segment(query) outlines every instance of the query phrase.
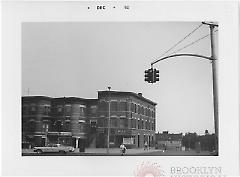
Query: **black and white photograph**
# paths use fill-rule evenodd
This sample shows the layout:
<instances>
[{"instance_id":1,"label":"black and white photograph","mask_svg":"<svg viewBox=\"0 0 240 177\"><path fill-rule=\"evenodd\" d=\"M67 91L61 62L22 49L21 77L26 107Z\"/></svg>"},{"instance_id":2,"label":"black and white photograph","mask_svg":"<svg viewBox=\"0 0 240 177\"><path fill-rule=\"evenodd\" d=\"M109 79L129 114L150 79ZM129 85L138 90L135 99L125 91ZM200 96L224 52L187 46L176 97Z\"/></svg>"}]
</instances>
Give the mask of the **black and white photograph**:
<instances>
[{"instance_id":1,"label":"black and white photograph","mask_svg":"<svg viewBox=\"0 0 240 177\"><path fill-rule=\"evenodd\" d=\"M164 1L160 0L148 1L128 1L42 0L23 1L25 0L4 1L0 3L2 9L1 24L2 57L1 64L1 144L1 164L0 173L4 176L121 176L144 177L215 177L236 176L240 175L239 120L239 36L239 2L233 0L219 1Z\"/></svg>"},{"instance_id":2,"label":"black and white photograph","mask_svg":"<svg viewBox=\"0 0 240 177\"><path fill-rule=\"evenodd\" d=\"M154 155L159 156L209 156L218 155L218 139L217 74L218 22L203 22L122 22L88 23L74 22L70 23L50 22L34 22L22 23L22 155L101 155L130 156L134 155L150 156Z\"/></svg>"}]
</instances>

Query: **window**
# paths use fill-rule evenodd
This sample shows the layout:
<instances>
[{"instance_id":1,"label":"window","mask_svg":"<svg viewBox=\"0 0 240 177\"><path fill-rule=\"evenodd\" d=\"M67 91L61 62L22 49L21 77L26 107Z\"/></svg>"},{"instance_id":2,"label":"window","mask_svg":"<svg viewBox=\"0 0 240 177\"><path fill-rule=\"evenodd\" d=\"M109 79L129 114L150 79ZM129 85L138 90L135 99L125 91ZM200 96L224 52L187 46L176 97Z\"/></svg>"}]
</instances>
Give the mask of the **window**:
<instances>
[{"instance_id":1,"label":"window","mask_svg":"<svg viewBox=\"0 0 240 177\"><path fill-rule=\"evenodd\" d=\"M139 104L138 106L138 114L142 113L141 112L141 109Z\"/></svg>"},{"instance_id":2,"label":"window","mask_svg":"<svg viewBox=\"0 0 240 177\"><path fill-rule=\"evenodd\" d=\"M108 121L106 120L108 119L102 118L98 120L98 126L101 127L107 127L108 125Z\"/></svg>"},{"instance_id":3,"label":"window","mask_svg":"<svg viewBox=\"0 0 240 177\"><path fill-rule=\"evenodd\" d=\"M30 108L30 114L35 114L36 112L36 106L35 105L31 105Z\"/></svg>"},{"instance_id":4,"label":"window","mask_svg":"<svg viewBox=\"0 0 240 177\"><path fill-rule=\"evenodd\" d=\"M36 106L31 106L31 110L32 112L36 111Z\"/></svg>"},{"instance_id":5,"label":"window","mask_svg":"<svg viewBox=\"0 0 240 177\"><path fill-rule=\"evenodd\" d=\"M120 102L119 107L120 111L127 111L127 102Z\"/></svg>"},{"instance_id":6,"label":"window","mask_svg":"<svg viewBox=\"0 0 240 177\"><path fill-rule=\"evenodd\" d=\"M29 106L25 105L23 106L22 107L22 113L23 115L28 114L28 107Z\"/></svg>"},{"instance_id":7,"label":"window","mask_svg":"<svg viewBox=\"0 0 240 177\"><path fill-rule=\"evenodd\" d=\"M137 120L133 119L131 121L131 126L132 128L136 128L136 121Z\"/></svg>"},{"instance_id":8,"label":"window","mask_svg":"<svg viewBox=\"0 0 240 177\"><path fill-rule=\"evenodd\" d=\"M145 129L148 130L149 128L149 122L147 120L145 123Z\"/></svg>"},{"instance_id":9,"label":"window","mask_svg":"<svg viewBox=\"0 0 240 177\"><path fill-rule=\"evenodd\" d=\"M144 120L142 120L141 123L141 129L144 129Z\"/></svg>"},{"instance_id":10,"label":"window","mask_svg":"<svg viewBox=\"0 0 240 177\"><path fill-rule=\"evenodd\" d=\"M127 128L128 126L128 119L122 119L121 117L120 122L120 126L119 124L120 128Z\"/></svg>"},{"instance_id":11,"label":"window","mask_svg":"<svg viewBox=\"0 0 240 177\"><path fill-rule=\"evenodd\" d=\"M71 105L66 105L66 112L65 112L67 116L70 116L71 114Z\"/></svg>"},{"instance_id":12,"label":"window","mask_svg":"<svg viewBox=\"0 0 240 177\"><path fill-rule=\"evenodd\" d=\"M134 105L135 111L133 112L137 113L137 105L136 104Z\"/></svg>"},{"instance_id":13,"label":"window","mask_svg":"<svg viewBox=\"0 0 240 177\"><path fill-rule=\"evenodd\" d=\"M58 114L62 113L63 109L62 106L57 106L57 112Z\"/></svg>"},{"instance_id":14,"label":"window","mask_svg":"<svg viewBox=\"0 0 240 177\"><path fill-rule=\"evenodd\" d=\"M118 127L118 119L116 118L112 118L110 119L111 123L111 127Z\"/></svg>"},{"instance_id":15,"label":"window","mask_svg":"<svg viewBox=\"0 0 240 177\"><path fill-rule=\"evenodd\" d=\"M71 131L71 127L70 122L66 122L65 125L65 131L70 132Z\"/></svg>"},{"instance_id":16,"label":"window","mask_svg":"<svg viewBox=\"0 0 240 177\"><path fill-rule=\"evenodd\" d=\"M134 112L134 103L131 103L131 112Z\"/></svg>"},{"instance_id":17,"label":"window","mask_svg":"<svg viewBox=\"0 0 240 177\"><path fill-rule=\"evenodd\" d=\"M103 120L101 119L98 120L98 125L99 127L103 127Z\"/></svg>"},{"instance_id":18,"label":"window","mask_svg":"<svg viewBox=\"0 0 240 177\"><path fill-rule=\"evenodd\" d=\"M142 105L141 110L141 114L144 115L144 107Z\"/></svg>"},{"instance_id":19,"label":"window","mask_svg":"<svg viewBox=\"0 0 240 177\"><path fill-rule=\"evenodd\" d=\"M85 130L85 124L81 122L79 124L79 128L80 132L84 132Z\"/></svg>"},{"instance_id":20,"label":"window","mask_svg":"<svg viewBox=\"0 0 240 177\"><path fill-rule=\"evenodd\" d=\"M43 123L42 127L44 132L50 131L49 130L49 124L47 123Z\"/></svg>"},{"instance_id":21,"label":"window","mask_svg":"<svg viewBox=\"0 0 240 177\"><path fill-rule=\"evenodd\" d=\"M108 109L108 103L104 101L103 101L99 103L99 110L102 111L107 111Z\"/></svg>"},{"instance_id":22,"label":"window","mask_svg":"<svg viewBox=\"0 0 240 177\"><path fill-rule=\"evenodd\" d=\"M80 116L85 116L85 108L84 107L80 107Z\"/></svg>"},{"instance_id":23,"label":"window","mask_svg":"<svg viewBox=\"0 0 240 177\"><path fill-rule=\"evenodd\" d=\"M97 110L97 106L95 105L94 105L90 107L90 113L92 114L96 114Z\"/></svg>"},{"instance_id":24,"label":"window","mask_svg":"<svg viewBox=\"0 0 240 177\"><path fill-rule=\"evenodd\" d=\"M35 131L35 127L36 127L35 121L29 121L27 125L28 129L28 131L33 132Z\"/></svg>"},{"instance_id":25,"label":"window","mask_svg":"<svg viewBox=\"0 0 240 177\"><path fill-rule=\"evenodd\" d=\"M51 110L50 111L50 106L49 105L45 105L44 108L44 113L45 115L49 115Z\"/></svg>"},{"instance_id":26,"label":"window","mask_svg":"<svg viewBox=\"0 0 240 177\"><path fill-rule=\"evenodd\" d=\"M115 101L111 101L111 111L117 111L117 102Z\"/></svg>"},{"instance_id":27,"label":"window","mask_svg":"<svg viewBox=\"0 0 240 177\"><path fill-rule=\"evenodd\" d=\"M60 120L59 120L55 122L54 125L54 129L59 132L61 132L63 127L62 128L63 124Z\"/></svg>"},{"instance_id":28,"label":"window","mask_svg":"<svg viewBox=\"0 0 240 177\"><path fill-rule=\"evenodd\" d=\"M150 109L148 109L147 114L148 117L150 117Z\"/></svg>"}]
</instances>

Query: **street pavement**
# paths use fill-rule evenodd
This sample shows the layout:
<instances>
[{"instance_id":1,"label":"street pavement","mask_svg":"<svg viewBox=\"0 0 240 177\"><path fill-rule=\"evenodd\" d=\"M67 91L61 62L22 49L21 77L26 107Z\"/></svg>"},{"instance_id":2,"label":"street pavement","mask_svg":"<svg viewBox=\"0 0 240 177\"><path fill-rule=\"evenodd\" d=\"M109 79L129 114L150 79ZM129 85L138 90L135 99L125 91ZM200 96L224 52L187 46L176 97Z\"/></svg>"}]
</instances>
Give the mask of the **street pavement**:
<instances>
[{"instance_id":1,"label":"street pavement","mask_svg":"<svg viewBox=\"0 0 240 177\"><path fill-rule=\"evenodd\" d=\"M38 155L45 156L108 156L106 155L113 156L121 156L121 152L119 148L110 148L109 150L109 154L107 154L107 149L105 148L87 148L86 147L85 152L79 152L79 150L77 147L74 152L64 154L56 153L48 153L38 154L34 152L33 153L33 149L23 149L22 151L22 155L25 156L34 156ZM208 156L212 155L210 152L206 151L202 151L198 153L197 152L193 150L189 151L169 150L163 151L158 149L154 149L154 148L147 150L142 149L144 148L136 148L132 149L127 149L125 156Z\"/></svg>"}]
</instances>

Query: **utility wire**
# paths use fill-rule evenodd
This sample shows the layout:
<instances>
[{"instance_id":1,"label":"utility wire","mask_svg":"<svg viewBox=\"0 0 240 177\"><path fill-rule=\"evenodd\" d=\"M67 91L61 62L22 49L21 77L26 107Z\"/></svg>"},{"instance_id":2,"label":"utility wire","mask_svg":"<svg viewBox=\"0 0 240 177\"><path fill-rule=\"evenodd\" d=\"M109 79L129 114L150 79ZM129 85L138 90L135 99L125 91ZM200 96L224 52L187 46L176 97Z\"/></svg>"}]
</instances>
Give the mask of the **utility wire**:
<instances>
[{"instance_id":1,"label":"utility wire","mask_svg":"<svg viewBox=\"0 0 240 177\"><path fill-rule=\"evenodd\" d=\"M157 58L160 58L164 55L170 51L183 41L188 37L191 35L200 28L203 24L202 23L198 26L192 31L182 39L174 45L169 49L166 51L160 56Z\"/></svg>"},{"instance_id":2,"label":"utility wire","mask_svg":"<svg viewBox=\"0 0 240 177\"><path fill-rule=\"evenodd\" d=\"M209 34L208 34L204 36L189 44L169 54L170 55L171 55L180 51L198 42L201 40L202 40L207 37L211 35ZM219 31L217 30L213 31L215 32Z\"/></svg>"}]
</instances>

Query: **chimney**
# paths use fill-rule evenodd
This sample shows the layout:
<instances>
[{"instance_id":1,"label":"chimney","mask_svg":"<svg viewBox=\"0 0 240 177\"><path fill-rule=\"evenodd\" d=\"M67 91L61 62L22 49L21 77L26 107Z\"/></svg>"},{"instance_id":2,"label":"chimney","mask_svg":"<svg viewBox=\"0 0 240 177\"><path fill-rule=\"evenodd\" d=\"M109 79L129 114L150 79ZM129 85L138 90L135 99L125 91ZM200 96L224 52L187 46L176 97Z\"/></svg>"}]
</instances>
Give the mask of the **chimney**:
<instances>
[{"instance_id":1,"label":"chimney","mask_svg":"<svg viewBox=\"0 0 240 177\"><path fill-rule=\"evenodd\" d=\"M142 93L138 93L138 95L142 97Z\"/></svg>"}]
</instances>

